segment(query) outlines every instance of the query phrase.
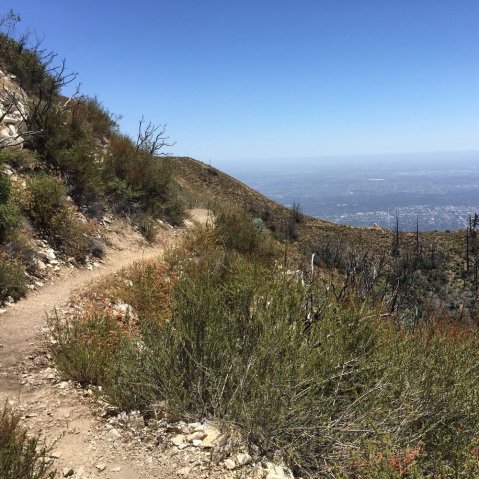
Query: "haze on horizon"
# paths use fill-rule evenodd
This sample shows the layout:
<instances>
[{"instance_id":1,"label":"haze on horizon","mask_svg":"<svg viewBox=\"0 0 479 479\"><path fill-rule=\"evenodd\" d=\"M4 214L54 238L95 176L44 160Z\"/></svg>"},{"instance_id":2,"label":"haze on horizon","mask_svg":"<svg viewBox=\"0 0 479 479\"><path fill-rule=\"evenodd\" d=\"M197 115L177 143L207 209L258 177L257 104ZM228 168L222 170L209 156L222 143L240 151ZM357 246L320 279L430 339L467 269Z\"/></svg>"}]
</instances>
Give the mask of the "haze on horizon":
<instances>
[{"instance_id":1,"label":"haze on horizon","mask_svg":"<svg viewBox=\"0 0 479 479\"><path fill-rule=\"evenodd\" d=\"M191 156L219 167L242 159L317 157L336 155L479 150L479 28L479 2L471 0L405 0L401 2L337 0L304 0L300 2L269 0L239 2L178 0L128 2L87 0L81 4L56 0L17 0L5 2L2 11L11 8L22 16L21 28L33 30L45 38L44 45L66 58L69 66L78 72L84 93L97 96L110 111L122 115L121 127L131 134L135 133L138 120L142 115L156 123L167 123L170 138L178 143L169 150L174 154Z\"/></svg>"}]
</instances>

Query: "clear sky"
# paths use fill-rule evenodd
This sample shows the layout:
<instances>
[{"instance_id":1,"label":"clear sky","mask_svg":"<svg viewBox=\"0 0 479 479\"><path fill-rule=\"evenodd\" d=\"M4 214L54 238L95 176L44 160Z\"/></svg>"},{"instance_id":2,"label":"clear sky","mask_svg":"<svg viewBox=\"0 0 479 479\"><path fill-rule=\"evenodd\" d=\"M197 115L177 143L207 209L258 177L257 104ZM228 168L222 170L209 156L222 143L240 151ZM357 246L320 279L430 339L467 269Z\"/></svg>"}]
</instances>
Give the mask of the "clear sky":
<instances>
[{"instance_id":1,"label":"clear sky","mask_svg":"<svg viewBox=\"0 0 479 479\"><path fill-rule=\"evenodd\" d=\"M122 115L121 127L132 134L141 115L157 123L168 122L168 133L177 143L169 152L194 157L220 166L225 159L235 159L479 149L479 0L159 0L116 1L26 0L6 0L0 6L2 11L12 8L22 16L22 26L45 36L45 45L67 59L68 65L79 72L84 92L98 97L110 111Z\"/></svg>"}]
</instances>

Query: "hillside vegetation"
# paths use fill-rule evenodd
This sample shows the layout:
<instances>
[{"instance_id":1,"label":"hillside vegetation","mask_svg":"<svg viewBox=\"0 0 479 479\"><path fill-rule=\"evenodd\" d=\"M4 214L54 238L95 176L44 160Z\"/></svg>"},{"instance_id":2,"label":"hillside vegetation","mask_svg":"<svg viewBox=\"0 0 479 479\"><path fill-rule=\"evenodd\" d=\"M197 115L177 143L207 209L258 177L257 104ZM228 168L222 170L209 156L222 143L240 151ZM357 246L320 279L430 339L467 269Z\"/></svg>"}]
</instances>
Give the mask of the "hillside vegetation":
<instances>
[{"instance_id":1,"label":"hillside vegetation","mask_svg":"<svg viewBox=\"0 0 479 479\"><path fill-rule=\"evenodd\" d=\"M477 234L477 222L471 217L471 225L467 230L452 232L398 232L375 228L362 228L335 224L302 214L298 207L289 209L269 199L226 174L210 166L190 158L172 158L178 181L186 197L194 204L199 204L220 211L224 209L242 209L270 230L278 240L282 241L283 254L287 256L291 265L309 274L312 254L317 275L330 284L336 296L343 297L353 293L381 307L399 322L413 325L428 321L431 317L444 319L448 318L476 326L478 317L478 276L479 244Z\"/></svg>"},{"instance_id":2,"label":"hillside vegetation","mask_svg":"<svg viewBox=\"0 0 479 479\"><path fill-rule=\"evenodd\" d=\"M101 224L106 214L134 222L150 242L164 221L181 226L187 207L204 206L214 211L214 224L194 230L162 261L142 262L83 293L83 309L66 319L59 316L51 325L54 338L52 352L60 374L81 384L101 386L102 398L121 411L140 410L147 418L163 414L168 419L213 419L243 435L255 460L270 459L286 463L298 477L413 478L478 477L479 388L477 334L478 246L476 217L467 230L453 233L408 233L336 225L304 215L298 205L289 210L216 169L196 160L162 155L169 142L163 127L141 121L135 139L121 133L113 115L96 99L78 93L66 98L63 90L76 78L55 55L17 33L17 16L4 16L0 43L0 301L14 301L27 293L27 281L40 265L36 245L40 242L78 266L90 257L104 255ZM16 414L5 409L0 422L0 467L19 479L52 475L43 462L44 450L21 430ZM104 305L123 304L129 313L120 317Z\"/></svg>"},{"instance_id":3,"label":"hillside vegetation","mask_svg":"<svg viewBox=\"0 0 479 479\"><path fill-rule=\"evenodd\" d=\"M173 176L171 161L161 156L161 149L168 145L163 128L141 121L136 139L120 133L114 117L99 102L76 91L69 97L63 96L62 91L77 78L54 53L45 50L29 36L17 33L18 17L10 12L0 22L0 301L16 300L26 293L28 278L37 274L37 240L43 240L56 254L81 264L89 257L103 255L101 220L108 213L128 218L138 226L148 240L153 240L158 226L155 220L162 219L174 224L181 224L185 216L183 203Z\"/></svg>"},{"instance_id":4,"label":"hillside vegetation","mask_svg":"<svg viewBox=\"0 0 479 479\"><path fill-rule=\"evenodd\" d=\"M169 420L204 417L230 425L247 439L253 457L280 457L301 477L360 477L377 478L475 477L479 474L477 448L479 378L475 372L479 364L476 329L434 321L413 328L396 326L380 309L354 295L338 299L322 282L308 280L282 265L280 246L267 229L255 228L247 214L222 213L214 224L189 235L181 246L170 252L166 262L142 263L101 284L86 296L91 305L84 312L53 324L56 346L54 352L58 367L66 377L84 384L101 385L105 399L120 410L139 410L147 416L167 413ZM104 307L109 302L130 304L131 310L125 321Z\"/></svg>"}]
</instances>

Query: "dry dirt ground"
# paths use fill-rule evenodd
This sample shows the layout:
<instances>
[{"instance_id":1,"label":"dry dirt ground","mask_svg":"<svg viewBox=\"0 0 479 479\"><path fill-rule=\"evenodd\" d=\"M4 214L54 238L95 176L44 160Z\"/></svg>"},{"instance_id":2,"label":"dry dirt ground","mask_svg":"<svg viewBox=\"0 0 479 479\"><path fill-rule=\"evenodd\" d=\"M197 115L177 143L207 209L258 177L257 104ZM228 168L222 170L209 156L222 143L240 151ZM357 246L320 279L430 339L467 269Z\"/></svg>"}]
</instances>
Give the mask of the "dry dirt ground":
<instances>
[{"instance_id":1,"label":"dry dirt ground","mask_svg":"<svg viewBox=\"0 0 479 479\"><path fill-rule=\"evenodd\" d=\"M51 460L59 476L86 479L99 477L117 479L191 477L224 477L223 469L216 467L212 469L209 451L196 448L184 448L172 447L169 440L164 440L153 432L145 438L126 428L116 428L101 414L101 410L91 391L85 391L68 382L62 382L51 365L50 358L41 333L46 324L47 313L65 304L73 291L105 275L111 274L136 261L161 255L167 245L172 244L181 236L181 231L176 229L164 229L156 245L148 246L131 228L111 234L112 247L108 251L103 266L93 270L63 269L59 278L16 304L0 317L0 402L7 402L23 414L23 426L33 433L40 434L50 449ZM204 224L210 217L206 210L191 210L192 219Z\"/></svg>"}]
</instances>

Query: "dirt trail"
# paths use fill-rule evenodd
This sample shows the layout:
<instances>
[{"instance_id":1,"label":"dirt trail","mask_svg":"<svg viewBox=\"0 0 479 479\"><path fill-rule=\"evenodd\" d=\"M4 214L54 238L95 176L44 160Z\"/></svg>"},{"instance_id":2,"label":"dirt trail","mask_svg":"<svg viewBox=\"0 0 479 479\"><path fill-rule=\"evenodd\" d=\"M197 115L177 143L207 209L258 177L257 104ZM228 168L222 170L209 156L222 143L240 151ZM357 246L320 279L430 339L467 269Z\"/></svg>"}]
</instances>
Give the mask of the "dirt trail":
<instances>
[{"instance_id":1,"label":"dirt trail","mask_svg":"<svg viewBox=\"0 0 479 479\"><path fill-rule=\"evenodd\" d=\"M61 272L59 277L40 289L32 293L9 309L6 313L0 315L0 370L9 368L35 348L42 329L45 325L47 314L67 302L72 292L84 285L103 276L109 275L139 260L152 258L161 255L167 246L173 243L180 234L180 230L173 229L162 231L156 244L151 246L144 242L136 232L128 228L120 236L116 235L114 241L116 249L109 248L103 265L93 270L64 268ZM193 209L189 211L192 221L201 224L206 224L212 219L209 210L199 209ZM2 386L0 382L0 391Z\"/></svg>"},{"instance_id":2,"label":"dirt trail","mask_svg":"<svg viewBox=\"0 0 479 479\"><path fill-rule=\"evenodd\" d=\"M87 479L98 477L117 479L156 478L177 478L185 466L188 471L184 476L198 478L211 477L204 455L198 458L188 451L179 451L170 447L158 447L158 439L154 436L141 441L127 430L121 431L114 429L100 416L96 401L85 391L68 382L62 382L52 367L46 350L42 345L42 329L46 324L47 313L65 304L73 291L103 276L111 274L139 260L158 257L181 236L181 231L170 229L161 234L159 242L153 247L147 245L131 230L116 238L116 249L110 249L101 268L90 270L65 269L54 282L33 293L12 307L0 319L0 403L6 402L23 413L23 425L30 431L43 437L47 445L52 448L51 459L60 476ZM204 224L211 218L206 210L197 209L190 212L192 219Z\"/></svg>"},{"instance_id":3,"label":"dirt trail","mask_svg":"<svg viewBox=\"0 0 479 479\"><path fill-rule=\"evenodd\" d=\"M24 299L11 307L7 312L0 316L0 365L1 369L11 367L34 347L42 329L45 325L47 313L67 302L71 293L75 290L91 281L112 273L138 260L151 258L160 255L164 250L166 244L175 240L177 232L173 231L163 235L159 243L153 246L141 245L127 245L134 249L109 250L102 266L93 270L81 269L70 269L66 268L61 271L60 276L47 285L29 295Z\"/></svg>"}]
</instances>

